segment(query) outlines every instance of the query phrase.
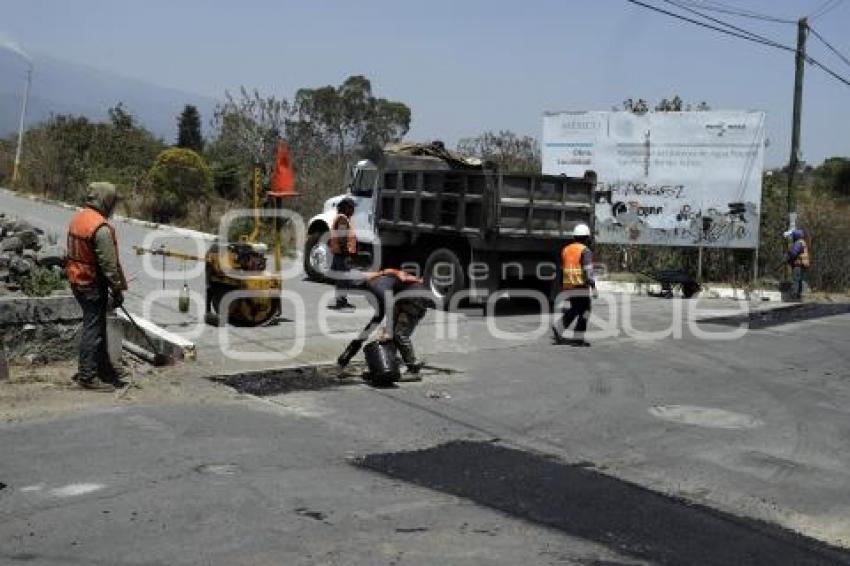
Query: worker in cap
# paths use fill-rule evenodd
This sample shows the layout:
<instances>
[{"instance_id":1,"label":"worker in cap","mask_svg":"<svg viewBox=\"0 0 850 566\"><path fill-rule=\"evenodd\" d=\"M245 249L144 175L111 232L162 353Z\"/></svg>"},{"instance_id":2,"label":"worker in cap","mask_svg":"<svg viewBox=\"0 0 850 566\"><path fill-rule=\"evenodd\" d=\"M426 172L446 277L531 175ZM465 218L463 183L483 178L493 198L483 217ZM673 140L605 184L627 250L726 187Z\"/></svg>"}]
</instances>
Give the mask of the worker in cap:
<instances>
[{"instance_id":1,"label":"worker in cap","mask_svg":"<svg viewBox=\"0 0 850 566\"><path fill-rule=\"evenodd\" d=\"M429 309L434 306L433 295L424 287L422 279L409 273L395 269L385 269L378 272L363 273L357 284L375 297L376 312L358 336L347 347L337 360L339 370L344 369L369 337L387 317L388 313L392 313L388 321L388 329L396 349L408 369L408 377L403 381L420 381L419 373L425 362L416 356L411 338L414 331Z\"/></svg>"},{"instance_id":2,"label":"worker in cap","mask_svg":"<svg viewBox=\"0 0 850 566\"><path fill-rule=\"evenodd\" d=\"M107 348L107 312L123 304L123 293L127 288L127 282L120 264L117 240L115 230L108 220L116 206L118 198L115 185L107 182L93 182L88 187L84 207L73 215L68 228L67 244L66 273L73 293L82 310L83 320L79 343L79 367L74 379L84 389L113 391L116 386L124 386L119 373L110 361Z\"/></svg>"},{"instance_id":3,"label":"worker in cap","mask_svg":"<svg viewBox=\"0 0 850 566\"><path fill-rule=\"evenodd\" d=\"M562 283L562 290L566 292L570 307L564 311L562 318L555 323L552 328L555 344L571 344L577 346L590 346L584 339L591 308L591 291L594 297L597 295L592 263L593 259L592 252L589 246L591 235L589 227L582 223L575 225L572 241L563 247L561 251ZM563 332L575 321L577 321L574 329L573 340L566 340L563 336Z\"/></svg>"},{"instance_id":4,"label":"worker in cap","mask_svg":"<svg viewBox=\"0 0 850 566\"><path fill-rule=\"evenodd\" d=\"M791 245L784 255L783 263L791 267L792 271L793 282L792 299L801 301L804 285L811 262L809 247L805 238L805 232L801 229L793 229L783 233L784 238L791 240Z\"/></svg>"},{"instance_id":5,"label":"worker in cap","mask_svg":"<svg viewBox=\"0 0 850 566\"><path fill-rule=\"evenodd\" d=\"M337 202L337 213L332 223L329 242L329 246L332 256L331 268L329 274L335 280L336 292L335 302L328 308L347 311L353 311L355 307L348 300L346 292L350 286L349 275L352 258L357 254L357 243L355 231L352 220L352 216L356 207L356 201L348 196Z\"/></svg>"}]
</instances>

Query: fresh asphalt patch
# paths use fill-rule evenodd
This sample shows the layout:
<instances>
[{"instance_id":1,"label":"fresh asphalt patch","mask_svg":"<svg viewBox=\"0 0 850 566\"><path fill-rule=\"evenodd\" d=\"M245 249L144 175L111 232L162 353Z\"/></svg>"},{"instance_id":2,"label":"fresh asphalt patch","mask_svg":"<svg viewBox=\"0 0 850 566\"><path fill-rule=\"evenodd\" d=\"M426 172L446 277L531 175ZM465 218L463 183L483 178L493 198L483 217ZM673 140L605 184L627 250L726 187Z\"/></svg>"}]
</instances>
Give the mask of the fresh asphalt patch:
<instances>
[{"instance_id":1,"label":"fresh asphalt patch","mask_svg":"<svg viewBox=\"0 0 850 566\"><path fill-rule=\"evenodd\" d=\"M551 458L487 442L455 441L424 450L371 455L355 460L355 464L391 477L464 498L519 518L562 531L566 534L599 543L622 555L659 564L754 565L793 564L797 565L850 564L850 551L836 548L766 522L737 516L655 492L601 473L583 464L566 464Z\"/></svg>"},{"instance_id":2,"label":"fresh asphalt patch","mask_svg":"<svg viewBox=\"0 0 850 566\"><path fill-rule=\"evenodd\" d=\"M745 325L754 330L768 328L785 324L845 314L850 314L850 303L806 303L781 307L773 309L756 310L743 314L708 318L699 320L699 323L739 326Z\"/></svg>"},{"instance_id":3,"label":"fresh asphalt patch","mask_svg":"<svg viewBox=\"0 0 850 566\"><path fill-rule=\"evenodd\" d=\"M305 391L326 389L358 384L370 384L363 364L351 364L341 376L337 366L328 364L252 371L224 375L208 376L209 380L226 385L241 393L262 397L280 395L296 391ZM451 375L459 373L453 369L427 365L421 372L421 376L426 377L434 375ZM410 380L402 376L401 383Z\"/></svg>"},{"instance_id":4,"label":"fresh asphalt patch","mask_svg":"<svg viewBox=\"0 0 850 566\"><path fill-rule=\"evenodd\" d=\"M312 365L308 366L254 371L209 377L210 380L224 384L241 393L262 397L284 394L294 391L315 390L337 387L354 382L349 379L341 379L335 366Z\"/></svg>"}]
</instances>

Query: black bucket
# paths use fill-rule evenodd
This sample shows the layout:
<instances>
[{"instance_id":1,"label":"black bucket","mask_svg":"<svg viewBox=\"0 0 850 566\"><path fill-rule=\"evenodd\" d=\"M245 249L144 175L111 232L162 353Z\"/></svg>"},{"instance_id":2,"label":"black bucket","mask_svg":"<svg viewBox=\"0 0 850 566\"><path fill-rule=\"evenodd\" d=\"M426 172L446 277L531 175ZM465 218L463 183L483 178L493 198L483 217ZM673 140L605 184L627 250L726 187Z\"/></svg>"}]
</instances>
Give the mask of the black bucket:
<instances>
[{"instance_id":1,"label":"black bucket","mask_svg":"<svg viewBox=\"0 0 850 566\"><path fill-rule=\"evenodd\" d=\"M395 348L393 343L389 341L383 342L373 341L365 346L364 351L369 373L368 380L373 383L380 385L388 385L400 379L400 370L396 354Z\"/></svg>"}]
</instances>

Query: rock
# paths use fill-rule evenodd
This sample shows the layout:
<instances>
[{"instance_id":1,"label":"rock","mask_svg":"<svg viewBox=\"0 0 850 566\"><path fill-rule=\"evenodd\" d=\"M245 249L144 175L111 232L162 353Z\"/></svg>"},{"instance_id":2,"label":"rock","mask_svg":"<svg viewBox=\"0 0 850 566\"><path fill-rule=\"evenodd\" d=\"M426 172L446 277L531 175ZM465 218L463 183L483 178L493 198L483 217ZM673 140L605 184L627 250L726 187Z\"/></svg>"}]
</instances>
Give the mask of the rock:
<instances>
[{"instance_id":1,"label":"rock","mask_svg":"<svg viewBox=\"0 0 850 566\"><path fill-rule=\"evenodd\" d=\"M24 259L27 259L33 262L35 262L37 257L37 253L35 250L31 249L24 249L24 250L21 255Z\"/></svg>"},{"instance_id":2,"label":"rock","mask_svg":"<svg viewBox=\"0 0 850 566\"><path fill-rule=\"evenodd\" d=\"M49 268L56 266L61 268L64 264L65 258L65 251L62 247L55 245L43 248L36 254L36 262L39 266Z\"/></svg>"},{"instance_id":3,"label":"rock","mask_svg":"<svg viewBox=\"0 0 850 566\"><path fill-rule=\"evenodd\" d=\"M21 253L24 248L23 243L19 237L15 236L11 236L3 239L0 243L0 252L8 252Z\"/></svg>"},{"instance_id":4,"label":"rock","mask_svg":"<svg viewBox=\"0 0 850 566\"><path fill-rule=\"evenodd\" d=\"M0 268L0 282L5 282L9 280L9 278L10 274L8 269L4 268Z\"/></svg>"},{"instance_id":5,"label":"rock","mask_svg":"<svg viewBox=\"0 0 850 566\"><path fill-rule=\"evenodd\" d=\"M0 253L0 269L2 269L7 268L12 258L12 254L7 252L2 252L4 253Z\"/></svg>"},{"instance_id":6,"label":"rock","mask_svg":"<svg viewBox=\"0 0 850 566\"><path fill-rule=\"evenodd\" d=\"M11 274L21 277L30 273L34 267L34 263L27 259L21 257L17 257L12 259L9 266L9 270Z\"/></svg>"},{"instance_id":7,"label":"rock","mask_svg":"<svg viewBox=\"0 0 850 566\"><path fill-rule=\"evenodd\" d=\"M17 232L30 231L38 231L31 223L25 220L21 219L17 219L11 223L10 229L17 233Z\"/></svg>"},{"instance_id":8,"label":"rock","mask_svg":"<svg viewBox=\"0 0 850 566\"><path fill-rule=\"evenodd\" d=\"M39 248L39 233L32 229L21 231L16 233L16 237L20 240L24 249L31 249L33 250Z\"/></svg>"}]
</instances>

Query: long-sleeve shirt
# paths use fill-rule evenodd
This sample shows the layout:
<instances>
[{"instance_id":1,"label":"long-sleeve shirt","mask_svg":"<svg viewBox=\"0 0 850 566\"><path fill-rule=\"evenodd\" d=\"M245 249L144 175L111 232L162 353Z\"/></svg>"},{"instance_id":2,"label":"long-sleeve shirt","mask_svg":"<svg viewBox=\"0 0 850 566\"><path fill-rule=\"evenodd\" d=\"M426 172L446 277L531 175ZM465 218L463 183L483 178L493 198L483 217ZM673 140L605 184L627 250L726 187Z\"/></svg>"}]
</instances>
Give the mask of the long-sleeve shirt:
<instances>
[{"instance_id":1,"label":"long-sleeve shirt","mask_svg":"<svg viewBox=\"0 0 850 566\"><path fill-rule=\"evenodd\" d=\"M95 231L93 242L93 249L99 272L105 279L109 287L114 290L126 290L127 285L118 258L118 253L109 228L108 226L103 225Z\"/></svg>"},{"instance_id":2,"label":"long-sleeve shirt","mask_svg":"<svg viewBox=\"0 0 850 566\"><path fill-rule=\"evenodd\" d=\"M803 245L802 240L796 240L785 254L785 258L788 263L792 262L802 253L804 249Z\"/></svg>"},{"instance_id":3,"label":"long-sleeve shirt","mask_svg":"<svg viewBox=\"0 0 850 566\"><path fill-rule=\"evenodd\" d=\"M586 282L590 288L595 288L596 285L594 277L593 264L593 254L589 247L585 247L581 255L581 262Z\"/></svg>"}]
</instances>

